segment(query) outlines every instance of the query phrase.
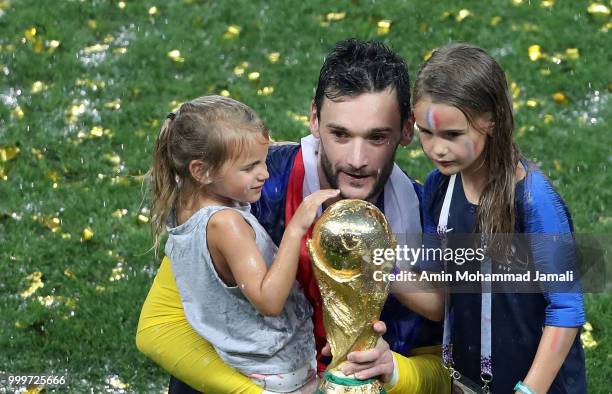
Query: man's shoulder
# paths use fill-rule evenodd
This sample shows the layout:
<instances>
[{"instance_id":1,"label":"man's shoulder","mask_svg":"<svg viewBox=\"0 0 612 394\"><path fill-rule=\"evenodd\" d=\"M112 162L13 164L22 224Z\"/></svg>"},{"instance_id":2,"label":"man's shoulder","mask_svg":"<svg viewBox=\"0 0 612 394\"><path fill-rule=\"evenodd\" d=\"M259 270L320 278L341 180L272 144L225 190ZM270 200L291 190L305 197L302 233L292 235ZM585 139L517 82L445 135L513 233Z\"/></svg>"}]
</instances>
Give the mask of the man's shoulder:
<instances>
[{"instance_id":1,"label":"man's shoulder","mask_svg":"<svg viewBox=\"0 0 612 394\"><path fill-rule=\"evenodd\" d=\"M266 163L270 177L268 181L267 180L268 188L272 183L276 187L280 186L278 182L285 184L290 172L294 162L296 154L297 154L301 145L294 143L272 143L269 148Z\"/></svg>"},{"instance_id":2,"label":"man's shoulder","mask_svg":"<svg viewBox=\"0 0 612 394\"><path fill-rule=\"evenodd\" d=\"M419 202L419 206L422 202L423 192L424 192L423 185L418 181L409 175L406 171L402 169L401 174L405 176L412 186L417 196Z\"/></svg>"},{"instance_id":3,"label":"man's shoulder","mask_svg":"<svg viewBox=\"0 0 612 394\"><path fill-rule=\"evenodd\" d=\"M273 158L279 157L283 157L297 153L300 147L299 143L291 142L274 142L270 144L268 152L268 159Z\"/></svg>"}]
</instances>

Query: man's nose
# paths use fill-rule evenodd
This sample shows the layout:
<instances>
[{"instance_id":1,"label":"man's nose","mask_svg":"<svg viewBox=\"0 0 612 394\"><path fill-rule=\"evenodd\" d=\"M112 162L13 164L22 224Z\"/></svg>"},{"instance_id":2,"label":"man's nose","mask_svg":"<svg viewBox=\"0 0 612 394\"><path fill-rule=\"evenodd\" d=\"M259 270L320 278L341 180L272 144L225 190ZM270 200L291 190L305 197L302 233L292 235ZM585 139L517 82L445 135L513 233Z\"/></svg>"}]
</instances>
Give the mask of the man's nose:
<instances>
[{"instance_id":1,"label":"man's nose","mask_svg":"<svg viewBox=\"0 0 612 394\"><path fill-rule=\"evenodd\" d=\"M348 153L347 160L347 164L354 168L358 169L364 167L368 164L367 155L367 150L364 141L356 139L351 143L350 150Z\"/></svg>"}]
</instances>

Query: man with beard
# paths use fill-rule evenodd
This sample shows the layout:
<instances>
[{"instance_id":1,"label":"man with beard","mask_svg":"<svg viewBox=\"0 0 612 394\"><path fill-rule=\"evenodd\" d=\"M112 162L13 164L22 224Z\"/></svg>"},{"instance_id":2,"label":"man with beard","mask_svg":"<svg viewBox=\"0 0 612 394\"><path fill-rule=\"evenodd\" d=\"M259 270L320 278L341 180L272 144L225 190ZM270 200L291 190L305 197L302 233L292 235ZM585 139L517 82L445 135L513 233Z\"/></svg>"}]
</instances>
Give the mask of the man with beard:
<instances>
[{"instance_id":1,"label":"man with beard","mask_svg":"<svg viewBox=\"0 0 612 394\"><path fill-rule=\"evenodd\" d=\"M409 76L405 62L382 43L350 39L338 43L323 64L310 113L310 135L301 139L300 144L279 144L270 146L266 163L270 176L263 187L261 200L251 206L252 212L278 245L285 227L304 197L320 189L336 188L341 190L340 198L362 199L376 204L385 214L394 234L421 234L421 225L419 204L421 186L409 178L394 162L397 146L409 144L414 134L410 108ZM258 393L262 390L223 363L210 344L196 334L186 320L167 257L162 263L142 310L136 339L139 350L176 377L171 380L170 392L188 393L197 390L209 393L235 392ZM375 324L375 330L385 336L373 350L353 353L344 369L348 372L358 372L356 378L365 379L381 375L389 384L390 392L410 392L433 393L449 391L448 376L435 352L439 350L441 327L422 316L438 319L431 311L419 309L421 316L406 308L390 295L381 316L382 323ZM327 353L321 298L305 243L311 232L302 243L297 278L314 309L313 320L319 372L323 371L329 359L321 354ZM398 369L409 385L397 384Z\"/></svg>"}]
</instances>

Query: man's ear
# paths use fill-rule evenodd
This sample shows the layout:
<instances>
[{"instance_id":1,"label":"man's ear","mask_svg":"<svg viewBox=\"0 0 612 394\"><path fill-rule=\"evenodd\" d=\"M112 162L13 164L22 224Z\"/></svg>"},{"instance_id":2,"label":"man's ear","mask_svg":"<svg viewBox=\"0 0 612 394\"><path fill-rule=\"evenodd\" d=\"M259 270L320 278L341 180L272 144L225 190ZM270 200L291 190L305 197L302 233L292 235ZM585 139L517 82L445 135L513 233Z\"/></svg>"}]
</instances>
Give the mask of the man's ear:
<instances>
[{"instance_id":1,"label":"man's ear","mask_svg":"<svg viewBox=\"0 0 612 394\"><path fill-rule=\"evenodd\" d=\"M311 134L316 138L320 138L319 125L319 121L317 113L317 109L314 100L313 100L311 104L310 113L309 126Z\"/></svg>"},{"instance_id":2,"label":"man's ear","mask_svg":"<svg viewBox=\"0 0 612 394\"><path fill-rule=\"evenodd\" d=\"M411 113L409 117L405 120L401 132L400 141L400 145L404 147L410 144L413 138L414 132L414 125L415 121L414 119L414 115Z\"/></svg>"},{"instance_id":3,"label":"man's ear","mask_svg":"<svg viewBox=\"0 0 612 394\"><path fill-rule=\"evenodd\" d=\"M212 183L210 175L206 165L202 160L192 160L189 164L189 171L191 176L200 184L208 184Z\"/></svg>"}]
</instances>

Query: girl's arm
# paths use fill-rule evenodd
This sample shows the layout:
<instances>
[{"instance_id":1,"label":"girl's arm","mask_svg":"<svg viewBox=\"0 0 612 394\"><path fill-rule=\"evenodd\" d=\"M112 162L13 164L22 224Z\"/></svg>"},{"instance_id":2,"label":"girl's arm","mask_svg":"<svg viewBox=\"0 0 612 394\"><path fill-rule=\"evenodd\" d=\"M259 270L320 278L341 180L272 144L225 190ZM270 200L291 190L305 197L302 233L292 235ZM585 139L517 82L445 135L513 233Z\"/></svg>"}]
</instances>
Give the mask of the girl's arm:
<instances>
[{"instance_id":1,"label":"girl's arm","mask_svg":"<svg viewBox=\"0 0 612 394\"><path fill-rule=\"evenodd\" d=\"M281 313L296 277L301 240L314 220L319 207L325 200L338 196L339 190L320 190L305 198L286 228L274 262L268 269L252 235L252 229L240 214L232 210L223 210L212 216L208 224L207 239L209 250L218 257L229 267L236 283L245 296L258 311L265 315L275 316Z\"/></svg>"},{"instance_id":2,"label":"girl's arm","mask_svg":"<svg viewBox=\"0 0 612 394\"><path fill-rule=\"evenodd\" d=\"M537 393L546 393L550 387L563 363L565 360L578 332L578 328L558 327L546 326L541 337L536 355L528 373L524 381L526 385Z\"/></svg>"},{"instance_id":3,"label":"girl's arm","mask_svg":"<svg viewBox=\"0 0 612 394\"><path fill-rule=\"evenodd\" d=\"M258 394L262 393L262 389L222 361L211 345L196 333L187 321L171 268L171 260L164 258L143 306L140 317L136 337L136 344L138 349L150 359L168 372L199 391L209 393Z\"/></svg>"},{"instance_id":4,"label":"girl's arm","mask_svg":"<svg viewBox=\"0 0 612 394\"><path fill-rule=\"evenodd\" d=\"M402 304L408 308L432 321L442 321L444 317L444 294L442 290L434 288L432 284L418 280L411 280L409 281L396 281L391 283L391 291L394 295ZM423 235L422 244L428 248L440 248L440 243L437 236L437 222L429 208L434 197L440 181L441 175L438 171L434 171L428 175L424 186L423 197L420 205L422 210L423 224ZM442 266L437 262L420 260L417 265L407 270L408 274L412 274L415 278L419 278L422 271L429 271L438 272L442 270Z\"/></svg>"},{"instance_id":5,"label":"girl's arm","mask_svg":"<svg viewBox=\"0 0 612 394\"><path fill-rule=\"evenodd\" d=\"M530 248L533 254L535 270L546 273L559 273L571 270L579 277L576 252L576 248L570 216L564 202L545 177L537 169L531 171L525 181L526 190L529 194L529 198L525 198L525 212L520 218L525 228L524 232L529 234ZM578 329L585 321L583 298L579 278L568 284L543 285L544 295L548 303L545 312L544 328L535 357L523 382L538 394L547 392L564 362L575 339Z\"/></svg>"},{"instance_id":6,"label":"girl's arm","mask_svg":"<svg viewBox=\"0 0 612 394\"><path fill-rule=\"evenodd\" d=\"M392 289L393 295L406 307L430 320L439 322L443 320L444 316L444 294L440 291L438 291L426 283L414 282L407 283L401 282L392 282ZM409 288L403 289L404 286L409 286Z\"/></svg>"}]
</instances>

